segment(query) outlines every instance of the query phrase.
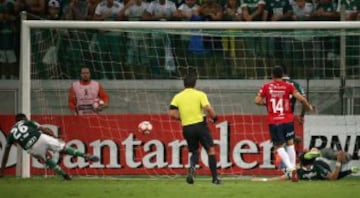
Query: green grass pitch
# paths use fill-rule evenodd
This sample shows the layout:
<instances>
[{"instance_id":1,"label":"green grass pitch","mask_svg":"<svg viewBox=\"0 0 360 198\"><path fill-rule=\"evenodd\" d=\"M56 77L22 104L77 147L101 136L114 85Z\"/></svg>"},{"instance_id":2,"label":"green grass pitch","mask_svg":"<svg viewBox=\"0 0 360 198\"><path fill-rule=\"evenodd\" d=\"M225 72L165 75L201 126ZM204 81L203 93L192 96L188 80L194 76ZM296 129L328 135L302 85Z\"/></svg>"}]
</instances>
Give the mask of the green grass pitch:
<instances>
[{"instance_id":1,"label":"green grass pitch","mask_svg":"<svg viewBox=\"0 0 360 198\"><path fill-rule=\"evenodd\" d=\"M48 177L50 178L36 177L25 179L10 177L0 178L0 198L40 198L44 197L51 198L119 198L123 197L130 198L190 198L194 197L199 198L207 198L211 197L222 198L303 198L334 198L347 197L351 198L360 196L360 177L351 177L336 181L302 181L295 183L289 181L267 182L253 182L243 178L222 178L223 185L213 185L208 177L203 177L195 179L195 184L190 185L185 182L184 176L174 178L170 177L164 178L157 177L145 178L133 177L119 178L94 178L74 177L72 181L65 181L57 177Z\"/></svg>"}]
</instances>

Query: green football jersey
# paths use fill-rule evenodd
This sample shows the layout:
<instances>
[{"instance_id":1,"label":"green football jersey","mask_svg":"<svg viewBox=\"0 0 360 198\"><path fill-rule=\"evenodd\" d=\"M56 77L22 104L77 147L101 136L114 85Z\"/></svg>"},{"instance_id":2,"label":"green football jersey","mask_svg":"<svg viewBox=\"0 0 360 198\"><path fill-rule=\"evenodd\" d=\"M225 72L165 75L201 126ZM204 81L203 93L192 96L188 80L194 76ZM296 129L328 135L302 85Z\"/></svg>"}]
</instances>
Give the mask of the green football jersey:
<instances>
[{"instance_id":1,"label":"green football jersey","mask_svg":"<svg viewBox=\"0 0 360 198\"><path fill-rule=\"evenodd\" d=\"M328 174L331 172L331 169L329 165L325 162L321 160L315 160L313 164L312 168L309 169L301 168L297 170L299 180L323 180L327 179Z\"/></svg>"},{"instance_id":2,"label":"green football jersey","mask_svg":"<svg viewBox=\"0 0 360 198\"><path fill-rule=\"evenodd\" d=\"M342 4L346 5L345 6L345 10L348 11L359 11L360 9L360 1L358 0L342 0L341 3Z\"/></svg>"},{"instance_id":3,"label":"green football jersey","mask_svg":"<svg viewBox=\"0 0 360 198\"><path fill-rule=\"evenodd\" d=\"M258 8L260 4L266 5L265 4L265 0L241 0L240 5L241 3L241 7L247 7L248 9L249 14L251 14L255 12Z\"/></svg>"},{"instance_id":4,"label":"green football jersey","mask_svg":"<svg viewBox=\"0 0 360 198\"><path fill-rule=\"evenodd\" d=\"M291 5L290 4L288 0L266 0L266 4L265 9L266 10L269 12L270 16L277 16L286 14L288 12L293 10Z\"/></svg>"},{"instance_id":5,"label":"green football jersey","mask_svg":"<svg viewBox=\"0 0 360 198\"><path fill-rule=\"evenodd\" d=\"M301 95L305 97L306 95L304 90L302 86L297 82L293 80L288 77L283 77L283 81L284 80L293 84L296 89ZM291 104L292 112L294 112L295 105L296 103L296 99L295 97L291 97Z\"/></svg>"},{"instance_id":6,"label":"green football jersey","mask_svg":"<svg viewBox=\"0 0 360 198\"><path fill-rule=\"evenodd\" d=\"M319 3L317 6L316 10L319 10L321 8L326 12L335 12L336 10L331 1L327 3Z\"/></svg>"},{"instance_id":7,"label":"green football jersey","mask_svg":"<svg viewBox=\"0 0 360 198\"><path fill-rule=\"evenodd\" d=\"M31 121L19 121L13 126L7 139L8 145L15 143L19 144L24 150L27 150L32 147L32 146L39 138L41 134L41 132L39 132L39 125L37 122Z\"/></svg>"}]
</instances>

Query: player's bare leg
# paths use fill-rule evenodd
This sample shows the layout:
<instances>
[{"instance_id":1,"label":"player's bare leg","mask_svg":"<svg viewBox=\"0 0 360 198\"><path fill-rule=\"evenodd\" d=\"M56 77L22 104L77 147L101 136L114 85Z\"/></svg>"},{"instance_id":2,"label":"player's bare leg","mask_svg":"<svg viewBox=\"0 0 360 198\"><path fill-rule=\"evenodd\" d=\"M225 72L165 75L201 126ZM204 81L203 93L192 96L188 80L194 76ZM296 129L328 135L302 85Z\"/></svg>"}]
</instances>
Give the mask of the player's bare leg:
<instances>
[{"instance_id":1,"label":"player's bare leg","mask_svg":"<svg viewBox=\"0 0 360 198\"><path fill-rule=\"evenodd\" d=\"M55 171L58 175L60 175L66 180L71 180L71 178L66 172L62 170L60 166L57 165L54 161L49 158L48 157L45 161L45 164L50 168Z\"/></svg>"},{"instance_id":2,"label":"player's bare leg","mask_svg":"<svg viewBox=\"0 0 360 198\"><path fill-rule=\"evenodd\" d=\"M280 146L276 146L275 149L276 151L279 155L286 166L288 171L289 171L291 178L292 182L297 182L298 180L297 174L296 167L291 164L290 159L288 154L285 150L285 149L281 144Z\"/></svg>"}]
</instances>

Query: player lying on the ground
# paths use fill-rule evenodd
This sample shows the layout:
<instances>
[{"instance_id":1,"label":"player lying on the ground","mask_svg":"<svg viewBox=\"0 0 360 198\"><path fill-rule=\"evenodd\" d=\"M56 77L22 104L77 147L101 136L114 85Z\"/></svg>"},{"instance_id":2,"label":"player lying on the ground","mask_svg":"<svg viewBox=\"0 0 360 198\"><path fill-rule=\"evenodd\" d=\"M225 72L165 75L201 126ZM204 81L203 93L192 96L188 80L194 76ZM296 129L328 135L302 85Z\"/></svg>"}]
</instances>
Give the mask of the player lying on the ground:
<instances>
[{"instance_id":1,"label":"player lying on the ground","mask_svg":"<svg viewBox=\"0 0 360 198\"><path fill-rule=\"evenodd\" d=\"M344 167L342 171L343 165L347 164L351 159L351 155L342 151L336 151L327 148L322 150L312 149L300 155L300 164L297 170L297 175L300 180L335 180L343 178L353 173L357 173L359 171L359 167L350 167L352 168ZM252 178L252 181L280 181L289 180L290 178L288 174L285 174L280 176L268 178ZM336 168L332 169L329 160L333 160L336 159L335 167Z\"/></svg>"},{"instance_id":2,"label":"player lying on the ground","mask_svg":"<svg viewBox=\"0 0 360 198\"><path fill-rule=\"evenodd\" d=\"M15 120L16 118L16 124L12 127L10 132L7 138L7 144L6 144L0 169L0 177L4 176L4 170L6 166L7 161L10 150L12 144L19 145L21 146L21 148L27 151L33 156L43 162L49 167L54 170L57 174L62 176L66 180L71 180L71 177L56 164L56 162L51 159L47 156L48 151L57 152L74 156L78 156L82 157L88 161L94 162L99 161L99 157L84 153L71 147L66 147L65 142L59 139L55 138L53 131L49 128L44 127L40 125L36 122L31 120L28 120L25 114L17 114Z\"/></svg>"}]
</instances>

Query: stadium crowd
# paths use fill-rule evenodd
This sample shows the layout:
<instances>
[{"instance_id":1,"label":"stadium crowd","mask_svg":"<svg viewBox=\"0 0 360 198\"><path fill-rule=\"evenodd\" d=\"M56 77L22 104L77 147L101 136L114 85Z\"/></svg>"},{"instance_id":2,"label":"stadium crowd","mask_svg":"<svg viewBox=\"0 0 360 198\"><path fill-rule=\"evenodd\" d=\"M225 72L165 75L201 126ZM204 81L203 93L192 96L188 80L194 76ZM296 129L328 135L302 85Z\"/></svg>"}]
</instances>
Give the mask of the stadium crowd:
<instances>
[{"instance_id":1,"label":"stadium crowd","mask_svg":"<svg viewBox=\"0 0 360 198\"><path fill-rule=\"evenodd\" d=\"M88 49L94 48L94 43L100 43L99 47L102 53L98 58L105 60L101 68L111 72L105 72L101 75L95 74L95 78L119 79L126 78L170 78L177 75L178 70L176 66L189 65L197 67L201 77L218 78L251 78L268 77L270 65L277 64L289 65L294 76L299 78L306 77L311 73L315 73L313 77L323 78L336 76L337 69L330 66L328 62L322 62L313 63L315 58L321 62L323 58L316 58L316 48L322 48L321 56L332 60L338 59L339 51L339 38L326 36L317 38L322 42L305 41L296 38L291 41L276 37L266 38L259 36L236 39L229 37L204 37L199 41L204 43L199 47L199 42L196 38L182 35L170 35L163 34L151 35L156 47L146 44L141 33L132 32L125 34L104 31L96 32L68 31L67 35L61 35L60 40L67 38L80 38L75 42L62 44L56 47L58 54L65 53L72 57L67 59L60 55L56 60L50 56L41 58L44 70L51 64L61 65L62 78L77 78L77 71L84 65L98 64L93 62L84 62L89 52L78 51L83 45L82 40L87 40ZM341 5L345 5L345 20L360 20L360 0L354 0L187 0L84 0L0 0L0 79L18 79L19 65L19 48L20 12L26 11L28 19L43 20L86 20L109 21L175 21L311 21L329 21L340 20ZM48 35L59 38L53 35L60 33L52 31L32 34L35 39L44 39ZM326 65L332 73L328 74L326 68L320 71L307 71L315 65ZM276 49L293 49L290 54L285 51ZM305 53L296 51L300 45ZM47 75L40 74L40 78L47 78ZM95 71L102 70L93 65ZM147 50L143 50L143 46L149 46ZM355 60L354 66L358 64L359 60Z\"/></svg>"}]
</instances>

